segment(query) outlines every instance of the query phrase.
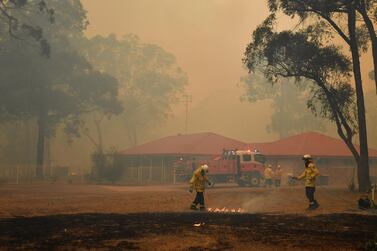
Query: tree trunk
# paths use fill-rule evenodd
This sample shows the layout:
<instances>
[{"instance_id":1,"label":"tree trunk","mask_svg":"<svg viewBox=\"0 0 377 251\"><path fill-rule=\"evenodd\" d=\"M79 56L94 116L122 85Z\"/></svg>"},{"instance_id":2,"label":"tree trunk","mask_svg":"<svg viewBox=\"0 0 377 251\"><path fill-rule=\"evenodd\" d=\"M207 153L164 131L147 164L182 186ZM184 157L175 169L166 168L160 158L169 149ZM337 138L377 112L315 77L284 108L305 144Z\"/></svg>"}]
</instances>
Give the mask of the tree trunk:
<instances>
[{"instance_id":1,"label":"tree trunk","mask_svg":"<svg viewBox=\"0 0 377 251\"><path fill-rule=\"evenodd\" d=\"M44 111L41 111L37 120L38 133L37 146L36 170L36 177L39 179L43 179L44 154L45 145L46 127L46 115Z\"/></svg>"},{"instance_id":2,"label":"tree trunk","mask_svg":"<svg viewBox=\"0 0 377 251\"><path fill-rule=\"evenodd\" d=\"M104 117L104 114L100 119L96 119L95 116L93 119L96 129L98 137L98 141L97 148L98 153L102 154L103 156L104 152L103 140L101 128L101 123Z\"/></svg>"},{"instance_id":3,"label":"tree trunk","mask_svg":"<svg viewBox=\"0 0 377 251\"><path fill-rule=\"evenodd\" d=\"M94 123L97 133L98 139L98 143L96 146L96 151L97 159L96 163L97 167L96 174L98 179L106 179L107 177L106 178L105 155L104 150L102 133L101 128L101 123L105 115L102 115L98 120L95 115L93 115L93 119Z\"/></svg>"},{"instance_id":4,"label":"tree trunk","mask_svg":"<svg viewBox=\"0 0 377 251\"><path fill-rule=\"evenodd\" d=\"M130 126L128 126L128 130L127 130L130 142L131 142L132 146L137 146L138 141L137 136L137 132L133 124L130 124Z\"/></svg>"},{"instance_id":5,"label":"tree trunk","mask_svg":"<svg viewBox=\"0 0 377 251\"><path fill-rule=\"evenodd\" d=\"M343 141L347 146L351 152L357 164L358 166L360 162L360 155L352 141L353 133L352 129L348 123L347 119L344 117L335 97L334 97L323 82L318 79L313 79L323 90L324 91L334 116L334 120L336 124L338 134Z\"/></svg>"},{"instance_id":6,"label":"tree trunk","mask_svg":"<svg viewBox=\"0 0 377 251\"><path fill-rule=\"evenodd\" d=\"M362 0L360 3L358 10L362 17L368 30L371 41L372 48L372 52L374 67L374 75L376 90L376 94L377 92L377 39L376 34L373 23L369 16L368 15L366 8L366 5L364 0Z\"/></svg>"},{"instance_id":7,"label":"tree trunk","mask_svg":"<svg viewBox=\"0 0 377 251\"><path fill-rule=\"evenodd\" d=\"M349 7L348 18L348 26L350 38L350 45L352 56L353 68L356 91L357 103L358 125L359 134L360 150L360 162L358 162L358 173L359 191L365 191L370 188L369 169L369 159L368 152L367 133L365 111L364 96L363 92L360 62L359 54L356 35L356 11L354 5Z\"/></svg>"}]
</instances>

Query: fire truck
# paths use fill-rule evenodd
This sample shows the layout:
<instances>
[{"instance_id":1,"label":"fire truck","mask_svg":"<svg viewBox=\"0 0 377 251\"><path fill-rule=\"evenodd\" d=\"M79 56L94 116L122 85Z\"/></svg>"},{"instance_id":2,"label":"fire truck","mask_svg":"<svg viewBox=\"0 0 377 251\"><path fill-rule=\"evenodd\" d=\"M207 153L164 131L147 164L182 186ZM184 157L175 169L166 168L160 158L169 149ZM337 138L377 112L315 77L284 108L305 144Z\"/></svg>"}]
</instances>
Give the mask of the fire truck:
<instances>
[{"instance_id":1,"label":"fire truck","mask_svg":"<svg viewBox=\"0 0 377 251\"><path fill-rule=\"evenodd\" d=\"M241 186L259 186L264 184L264 180L263 175L264 169L265 157L257 150L252 151L250 150L224 149L222 155L219 156L211 160L203 161L199 164L207 164L209 167L209 179L216 183L223 182L235 182Z\"/></svg>"}]
</instances>

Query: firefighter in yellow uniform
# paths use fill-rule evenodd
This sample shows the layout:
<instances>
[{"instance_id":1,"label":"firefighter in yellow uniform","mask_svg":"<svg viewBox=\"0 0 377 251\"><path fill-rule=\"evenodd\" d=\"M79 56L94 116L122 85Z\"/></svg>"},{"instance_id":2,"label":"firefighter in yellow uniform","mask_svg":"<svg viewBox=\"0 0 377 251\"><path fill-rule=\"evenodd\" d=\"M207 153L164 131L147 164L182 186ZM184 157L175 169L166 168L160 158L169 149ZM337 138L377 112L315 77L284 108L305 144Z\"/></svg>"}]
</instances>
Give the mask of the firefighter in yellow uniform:
<instances>
[{"instance_id":1,"label":"firefighter in yellow uniform","mask_svg":"<svg viewBox=\"0 0 377 251\"><path fill-rule=\"evenodd\" d=\"M318 203L315 199L314 193L315 193L316 182L316 178L320 175L318 170L314 164L311 156L307 154L303 156L303 160L305 161L305 169L303 173L299 176L297 177L293 177L293 179L300 180L305 179L305 187L306 197L307 197L309 201L309 205L308 209L311 210L317 209L319 205Z\"/></svg>"},{"instance_id":2,"label":"firefighter in yellow uniform","mask_svg":"<svg viewBox=\"0 0 377 251\"><path fill-rule=\"evenodd\" d=\"M194 171L193 175L190 181L190 192L191 194L195 188L196 193L196 197L191 205L191 209L194 210L198 210L197 206L199 203L200 207L201 212L202 211L206 210L204 200L204 196L205 186L207 182L210 186L211 184L206 175L208 172L208 165L204 164L205 165L202 165Z\"/></svg>"},{"instance_id":3,"label":"firefighter in yellow uniform","mask_svg":"<svg viewBox=\"0 0 377 251\"><path fill-rule=\"evenodd\" d=\"M272 187L270 186L272 186L272 182L273 174L272 167L273 166L270 165L266 166L266 167L264 171L265 185L266 186Z\"/></svg>"}]
</instances>

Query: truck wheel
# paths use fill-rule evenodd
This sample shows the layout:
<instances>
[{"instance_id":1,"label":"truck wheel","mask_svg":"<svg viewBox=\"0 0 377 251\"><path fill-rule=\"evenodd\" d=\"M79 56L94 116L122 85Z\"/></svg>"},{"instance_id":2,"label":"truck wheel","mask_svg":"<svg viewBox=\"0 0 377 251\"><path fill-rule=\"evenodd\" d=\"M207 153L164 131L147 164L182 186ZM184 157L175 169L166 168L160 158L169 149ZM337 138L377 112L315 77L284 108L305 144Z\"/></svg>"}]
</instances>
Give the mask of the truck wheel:
<instances>
[{"instance_id":1,"label":"truck wheel","mask_svg":"<svg viewBox=\"0 0 377 251\"><path fill-rule=\"evenodd\" d=\"M253 187L257 187L259 185L260 181L260 179L256 177L252 177L250 181L250 185Z\"/></svg>"}]
</instances>

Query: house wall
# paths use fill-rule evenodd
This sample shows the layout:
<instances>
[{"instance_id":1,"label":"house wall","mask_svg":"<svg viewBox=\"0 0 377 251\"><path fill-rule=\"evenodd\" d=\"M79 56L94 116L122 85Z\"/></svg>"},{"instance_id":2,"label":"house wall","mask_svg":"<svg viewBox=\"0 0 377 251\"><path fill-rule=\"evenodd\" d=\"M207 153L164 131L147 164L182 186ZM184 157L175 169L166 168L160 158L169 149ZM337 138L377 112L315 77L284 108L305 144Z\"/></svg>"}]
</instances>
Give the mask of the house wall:
<instances>
[{"instance_id":1,"label":"house wall","mask_svg":"<svg viewBox=\"0 0 377 251\"><path fill-rule=\"evenodd\" d=\"M113 163L122 169L122 173L118 183L129 184L159 184L187 182L188 177L191 175L191 167L194 156L196 163L212 158L212 156L199 156L188 155L184 156L116 156ZM316 158L314 161L321 174L328 176L329 181L329 185L341 186L345 187L349 185L354 175L356 164L351 158ZM266 156L267 164L271 164L274 170L277 165L281 165L283 171L282 180L282 184L288 184L288 175L300 175L304 169L304 164L301 158L297 156L287 157L272 157ZM377 157L370 160L370 170L371 180L377 183ZM355 182L357 185L357 180L355 177ZM176 175L173 174L176 169Z\"/></svg>"},{"instance_id":2,"label":"house wall","mask_svg":"<svg viewBox=\"0 0 377 251\"><path fill-rule=\"evenodd\" d=\"M169 183L173 181L172 168L171 168L174 158L167 156L116 156L115 158L114 165L118 166L122 170L119 178L118 179L118 183L129 184L156 184Z\"/></svg>"},{"instance_id":3,"label":"house wall","mask_svg":"<svg viewBox=\"0 0 377 251\"><path fill-rule=\"evenodd\" d=\"M213 156L176 155L154 156L144 156L140 155L134 156L129 156L119 155L117 156L113 156L114 161L113 165L123 169L117 183L124 184L167 184L183 182L187 182L189 177L192 173L192 165L194 157L197 168L197 164L210 158Z\"/></svg>"}]
</instances>

